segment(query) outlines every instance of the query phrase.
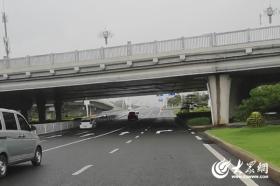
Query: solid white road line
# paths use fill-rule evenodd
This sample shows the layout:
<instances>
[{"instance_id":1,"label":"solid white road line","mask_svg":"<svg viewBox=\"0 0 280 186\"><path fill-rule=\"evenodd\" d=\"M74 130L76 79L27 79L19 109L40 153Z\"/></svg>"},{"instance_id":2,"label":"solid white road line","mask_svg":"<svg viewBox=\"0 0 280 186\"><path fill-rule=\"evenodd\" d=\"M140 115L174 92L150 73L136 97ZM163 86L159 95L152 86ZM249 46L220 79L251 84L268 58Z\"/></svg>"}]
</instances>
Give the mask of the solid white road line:
<instances>
[{"instance_id":1,"label":"solid white road line","mask_svg":"<svg viewBox=\"0 0 280 186\"><path fill-rule=\"evenodd\" d=\"M132 142L132 141L133 140L129 140L125 142L128 144Z\"/></svg>"},{"instance_id":2,"label":"solid white road line","mask_svg":"<svg viewBox=\"0 0 280 186\"><path fill-rule=\"evenodd\" d=\"M120 128L115 130L102 134L96 136L83 139L75 141L69 143L54 147L53 147L42 151L45 152L46 152L57 149L71 145L76 144L81 142L86 141L97 138L108 135L115 132L122 130L124 128Z\"/></svg>"},{"instance_id":3,"label":"solid white road line","mask_svg":"<svg viewBox=\"0 0 280 186\"><path fill-rule=\"evenodd\" d=\"M111 154L112 154L118 151L120 149L118 148L115 149L109 152Z\"/></svg>"},{"instance_id":4,"label":"solid white road line","mask_svg":"<svg viewBox=\"0 0 280 186\"><path fill-rule=\"evenodd\" d=\"M203 139L198 136L195 136L197 140L201 140Z\"/></svg>"},{"instance_id":5,"label":"solid white road line","mask_svg":"<svg viewBox=\"0 0 280 186\"><path fill-rule=\"evenodd\" d=\"M255 183L252 179L248 178L243 178L241 177L245 177L245 175L240 169L240 173L238 175L233 172L235 171L231 168L235 167L230 163L229 169L230 169L232 173L238 176L241 176L240 180L246 185L251 186L257 186L259 185ZM221 161L225 160L228 161L227 159L213 148L209 145L207 144L203 144L206 148L207 149L218 159Z\"/></svg>"},{"instance_id":6,"label":"solid white road line","mask_svg":"<svg viewBox=\"0 0 280 186\"><path fill-rule=\"evenodd\" d=\"M86 132L81 132L74 135L81 135L87 133L89 133L89 131L84 131Z\"/></svg>"},{"instance_id":7,"label":"solid white road line","mask_svg":"<svg viewBox=\"0 0 280 186\"><path fill-rule=\"evenodd\" d=\"M79 170L73 173L72 175L75 176L80 174L86 170L87 169L93 166L94 165L88 165L86 166L85 166Z\"/></svg>"},{"instance_id":8,"label":"solid white road line","mask_svg":"<svg viewBox=\"0 0 280 186\"><path fill-rule=\"evenodd\" d=\"M54 136L49 136L45 138L48 139L49 139L57 137L61 137L63 135L52 135Z\"/></svg>"},{"instance_id":9,"label":"solid white road line","mask_svg":"<svg viewBox=\"0 0 280 186\"><path fill-rule=\"evenodd\" d=\"M170 129L168 130L160 130L155 133L158 134L165 132L170 132L174 131Z\"/></svg>"},{"instance_id":10,"label":"solid white road line","mask_svg":"<svg viewBox=\"0 0 280 186\"><path fill-rule=\"evenodd\" d=\"M191 134L195 134L195 132L191 132Z\"/></svg>"},{"instance_id":11,"label":"solid white road line","mask_svg":"<svg viewBox=\"0 0 280 186\"><path fill-rule=\"evenodd\" d=\"M79 137L85 137L94 135L94 133L88 133L90 134L85 134Z\"/></svg>"},{"instance_id":12,"label":"solid white road line","mask_svg":"<svg viewBox=\"0 0 280 186\"><path fill-rule=\"evenodd\" d=\"M121 136L127 134L129 134L129 132L127 131L123 132L122 131L119 135Z\"/></svg>"},{"instance_id":13,"label":"solid white road line","mask_svg":"<svg viewBox=\"0 0 280 186\"><path fill-rule=\"evenodd\" d=\"M139 138L139 136L135 136L135 139Z\"/></svg>"}]
</instances>

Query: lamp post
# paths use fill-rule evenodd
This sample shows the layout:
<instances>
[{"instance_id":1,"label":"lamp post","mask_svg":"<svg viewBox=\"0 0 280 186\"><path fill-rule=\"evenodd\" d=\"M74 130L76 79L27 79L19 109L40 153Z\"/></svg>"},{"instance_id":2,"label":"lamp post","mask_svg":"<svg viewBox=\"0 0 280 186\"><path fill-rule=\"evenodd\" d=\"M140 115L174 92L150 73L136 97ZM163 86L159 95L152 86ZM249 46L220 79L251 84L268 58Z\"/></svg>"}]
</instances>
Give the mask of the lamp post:
<instances>
[{"instance_id":1,"label":"lamp post","mask_svg":"<svg viewBox=\"0 0 280 186\"><path fill-rule=\"evenodd\" d=\"M105 29L105 30L101 32L101 37L104 38L105 42L106 47L108 44L108 39L114 35L110 32L110 31Z\"/></svg>"}]
</instances>

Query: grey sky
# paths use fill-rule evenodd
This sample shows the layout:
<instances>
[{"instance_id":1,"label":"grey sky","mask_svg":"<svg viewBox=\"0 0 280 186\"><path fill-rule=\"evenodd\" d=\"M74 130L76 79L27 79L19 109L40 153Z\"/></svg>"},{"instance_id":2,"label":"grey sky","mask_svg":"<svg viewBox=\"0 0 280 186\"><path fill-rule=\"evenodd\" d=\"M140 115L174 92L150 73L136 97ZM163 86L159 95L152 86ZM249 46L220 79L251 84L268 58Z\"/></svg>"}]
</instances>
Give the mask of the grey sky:
<instances>
[{"instance_id":1,"label":"grey sky","mask_svg":"<svg viewBox=\"0 0 280 186\"><path fill-rule=\"evenodd\" d=\"M129 40L134 43L175 38L183 36L189 36L198 35L211 32L218 32L235 30L239 29L259 27L259 13L269 5L269 0L160 0L6 0L5 3L9 21L8 26L11 49L11 57L61 52L86 49L97 48L104 45L104 41L98 37L99 33L106 27L114 33L114 37L110 41L110 46L126 44ZM280 1L276 0L272 0L272 5L276 8L280 8ZM280 17L274 18L274 24L280 24ZM4 54L2 42L0 45L1 58ZM1 23L1 38L3 35L3 26Z\"/></svg>"}]
</instances>

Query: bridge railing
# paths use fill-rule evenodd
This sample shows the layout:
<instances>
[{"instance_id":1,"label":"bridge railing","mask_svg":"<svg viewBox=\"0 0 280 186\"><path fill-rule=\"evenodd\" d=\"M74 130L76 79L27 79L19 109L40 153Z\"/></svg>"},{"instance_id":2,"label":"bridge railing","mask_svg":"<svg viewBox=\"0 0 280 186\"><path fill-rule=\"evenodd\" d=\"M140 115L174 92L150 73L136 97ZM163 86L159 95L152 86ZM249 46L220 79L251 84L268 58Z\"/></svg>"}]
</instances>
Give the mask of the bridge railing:
<instances>
[{"instance_id":1,"label":"bridge railing","mask_svg":"<svg viewBox=\"0 0 280 186\"><path fill-rule=\"evenodd\" d=\"M253 29L249 29L229 32L219 33L215 33L207 34L199 36L191 37L184 37L175 39L160 41L156 41L145 43L132 44L128 41L127 45L123 45L114 47L102 48L95 49L52 54L33 56L29 56L18 58L13 58L8 60L0 60L0 69L9 68L20 68L34 66L48 65L61 64L82 63L87 61L93 62L97 60L116 58L138 55L155 55L161 53L184 50L204 48L238 44L269 40L280 39L280 26L273 26L269 27L265 27Z\"/></svg>"}]
</instances>

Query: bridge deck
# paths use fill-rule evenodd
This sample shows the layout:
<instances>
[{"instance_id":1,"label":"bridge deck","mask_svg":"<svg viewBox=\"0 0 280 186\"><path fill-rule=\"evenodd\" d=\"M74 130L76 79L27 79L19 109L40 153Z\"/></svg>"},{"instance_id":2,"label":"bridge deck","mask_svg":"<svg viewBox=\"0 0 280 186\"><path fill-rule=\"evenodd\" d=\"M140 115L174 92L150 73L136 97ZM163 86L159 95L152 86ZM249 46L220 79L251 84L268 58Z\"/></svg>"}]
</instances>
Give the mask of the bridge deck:
<instances>
[{"instance_id":1,"label":"bridge deck","mask_svg":"<svg viewBox=\"0 0 280 186\"><path fill-rule=\"evenodd\" d=\"M253 29L240 30L236 31L220 33L214 33L191 37L183 37L175 39L160 41L156 41L145 43L132 44L129 42L125 45L113 47L85 50L62 53L57 53L33 56L29 56L18 58L6 59L0 60L0 73L6 72L8 69L12 69L31 68L40 66L67 65L78 65L89 61L91 62L102 61L110 59L123 58L139 56L152 55L156 56L163 53L196 49L210 48L217 47L250 43L261 41L266 41L280 39L280 26L273 26L269 27L265 27Z\"/></svg>"}]
</instances>

